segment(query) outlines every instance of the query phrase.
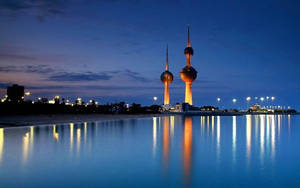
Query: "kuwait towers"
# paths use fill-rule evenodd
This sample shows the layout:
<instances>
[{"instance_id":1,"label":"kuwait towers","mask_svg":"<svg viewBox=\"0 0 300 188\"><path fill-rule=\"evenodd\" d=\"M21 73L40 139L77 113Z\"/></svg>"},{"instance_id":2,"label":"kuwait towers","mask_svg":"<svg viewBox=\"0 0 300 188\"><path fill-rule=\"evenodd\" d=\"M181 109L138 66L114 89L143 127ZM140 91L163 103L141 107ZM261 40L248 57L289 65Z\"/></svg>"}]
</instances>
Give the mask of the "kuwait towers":
<instances>
[{"instance_id":1,"label":"kuwait towers","mask_svg":"<svg viewBox=\"0 0 300 188\"><path fill-rule=\"evenodd\" d=\"M170 71L169 73L168 57L168 48L167 46L166 55L166 61L165 70L161 75L161 80L163 83L165 88L164 93L164 105L169 105L170 101L169 94L169 86L173 80L173 75Z\"/></svg>"},{"instance_id":2,"label":"kuwait towers","mask_svg":"<svg viewBox=\"0 0 300 188\"><path fill-rule=\"evenodd\" d=\"M192 90L191 86L193 81L195 80L197 76L197 72L191 65L191 56L193 56L193 48L191 47L190 38L189 25L188 28L188 36L187 47L185 48L184 53L186 57L186 66L181 70L180 74L181 78L185 83L185 103L188 103L189 105L193 105L192 94Z\"/></svg>"}]
</instances>

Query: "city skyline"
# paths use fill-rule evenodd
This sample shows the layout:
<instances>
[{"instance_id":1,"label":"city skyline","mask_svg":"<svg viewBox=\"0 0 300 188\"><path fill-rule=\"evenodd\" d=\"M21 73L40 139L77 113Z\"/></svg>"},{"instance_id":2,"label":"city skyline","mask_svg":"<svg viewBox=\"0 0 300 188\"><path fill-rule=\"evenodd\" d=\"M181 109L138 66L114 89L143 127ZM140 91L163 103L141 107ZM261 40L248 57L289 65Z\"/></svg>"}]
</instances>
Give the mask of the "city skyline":
<instances>
[{"instance_id":1,"label":"city skyline","mask_svg":"<svg viewBox=\"0 0 300 188\"><path fill-rule=\"evenodd\" d=\"M172 3L163 0L158 8L155 2L131 1L92 1L88 4L83 1L71 2L41 0L36 2L26 1L0 1L1 26L0 63L0 93L2 97L5 93L6 86L14 83L22 85L32 93L31 98L60 96L73 99L80 97L86 100L91 98L96 99L101 103L125 101L129 103L135 102L145 104L153 104L153 97L158 96L157 104L163 104L163 86L159 80L159 76L163 68L164 48L168 42L170 52L169 56L171 63L170 68L174 76L174 81L170 88L171 104L184 101L184 84L180 79L179 72L185 62L185 58L182 49L186 41L186 25L190 24L193 34L193 45L195 52L193 59L193 65L198 72L198 79L193 85L193 92L194 104L198 106L211 104L217 105L216 98L220 97L224 106L233 106L232 99L236 97L237 103L246 105L246 96L256 97L276 96L276 104L300 108L298 97L300 93L299 62L299 45L300 39L298 35L300 28L296 22L300 16L298 1L289 1L289 3L268 1L259 3L250 1L246 3L231 2L227 4L223 2L217 2L176 1Z\"/></svg>"}]
</instances>

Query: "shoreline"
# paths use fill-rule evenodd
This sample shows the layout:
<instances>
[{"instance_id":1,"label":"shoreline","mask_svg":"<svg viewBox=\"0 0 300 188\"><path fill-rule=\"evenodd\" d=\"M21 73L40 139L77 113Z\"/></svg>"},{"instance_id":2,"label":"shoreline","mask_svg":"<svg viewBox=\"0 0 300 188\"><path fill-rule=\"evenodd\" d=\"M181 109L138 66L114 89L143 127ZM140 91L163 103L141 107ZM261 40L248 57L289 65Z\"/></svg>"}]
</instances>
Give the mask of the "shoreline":
<instances>
[{"instance_id":1,"label":"shoreline","mask_svg":"<svg viewBox=\"0 0 300 188\"><path fill-rule=\"evenodd\" d=\"M55 124L72 123L88 122L99 121L123 120L130 119L139 118L156 117L165 116L169 114L132 114L134 115L128 114L43 114L41 115L0 115L0 128L7 128L32 126L43 125Z\"/></svg>"},{"instance_id":2,"label":"shoreline","mask_svg":"<svg viewBox=\"0 0 300 188\"><path fill-rule=\"evenodd\" d=\"M248 115L247 113L233 113L229 112L225 113L187 113L173 113L151 114L51 114L29 115L0 115L0 128L26 127L27 126L48 125L52 124L75 123L86 122L101 121L122 120L140 118L170 116L176 115L181 116L239 116ZM249 115L272 115L272 114L260 113L253 113ZM289 114L291 115L300 115L299 113ZM288 115L288 114L280 114L283 115ZM281 115L279 114L274 114L275 115Z\"/></svg>"}]
</instances>

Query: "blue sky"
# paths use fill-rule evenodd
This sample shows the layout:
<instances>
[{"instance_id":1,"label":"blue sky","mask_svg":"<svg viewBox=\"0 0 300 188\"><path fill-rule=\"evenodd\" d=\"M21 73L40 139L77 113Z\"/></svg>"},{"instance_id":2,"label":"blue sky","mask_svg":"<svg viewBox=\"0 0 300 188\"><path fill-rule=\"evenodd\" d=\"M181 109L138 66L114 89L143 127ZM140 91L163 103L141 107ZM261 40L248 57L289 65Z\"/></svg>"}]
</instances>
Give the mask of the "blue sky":
<instances>
[{"instance_id":1,"label":"blue sky","mask_svg":"<svg viewBox=\"0 0 300 188\"><path fill-rule=\"evenodd\" d=\"M0 77L1 95L5 94L5 86L12 83L22 84L32 92L32 97L61 95L66 98L74 99L79 96L85 99L96 98L101 103L106 103L124 101L130 103L135 102L147 105L153 103L153 96L158 96L158 104L163 102L163 86L159 78L164 69L166 44L168 44L170 69L175 78L170 91L171 103L184 101L184 85L179 76L180 69L185 66L185 58L183 51L186 45L186 25L191 24L191 43L195 53L191 61L199 76L193 84L194 105L216 105L216 97L221 97L223 107L232 107L232 98L238 98L237 106L246 106L246 96L276 96L276 104L290 106L300 110L300 77L300 34L300 1L209 1L163 0L159 1L133 0L93 0L89 1L79 0L0 0Z\"/></svg>"}]
</instances>

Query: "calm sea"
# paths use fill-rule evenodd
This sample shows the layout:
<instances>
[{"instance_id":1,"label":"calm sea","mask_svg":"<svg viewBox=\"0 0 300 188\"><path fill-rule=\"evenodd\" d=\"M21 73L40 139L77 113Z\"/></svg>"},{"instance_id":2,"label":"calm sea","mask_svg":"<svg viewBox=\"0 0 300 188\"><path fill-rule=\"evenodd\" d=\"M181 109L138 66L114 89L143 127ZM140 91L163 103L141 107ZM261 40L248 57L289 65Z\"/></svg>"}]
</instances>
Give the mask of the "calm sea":
<instances>
[{"instance_id":1,"label":"calm sea","mask_svg":"<svg viewBox=\"0 0 300 188\"><path fill-rule=\"evenodd\" d=\"M28 127L0 129L0 187L139 187L276 187L300 187L300 116L276 115L249 115L245 116L171 116L99 122L77 123L37 126L32 125Z\"/></svg>"}]
</instances>

